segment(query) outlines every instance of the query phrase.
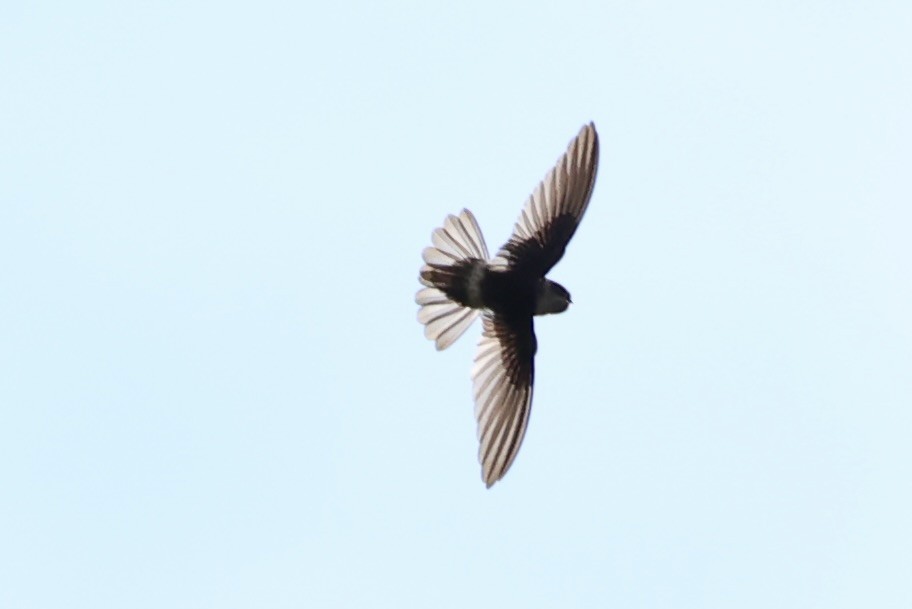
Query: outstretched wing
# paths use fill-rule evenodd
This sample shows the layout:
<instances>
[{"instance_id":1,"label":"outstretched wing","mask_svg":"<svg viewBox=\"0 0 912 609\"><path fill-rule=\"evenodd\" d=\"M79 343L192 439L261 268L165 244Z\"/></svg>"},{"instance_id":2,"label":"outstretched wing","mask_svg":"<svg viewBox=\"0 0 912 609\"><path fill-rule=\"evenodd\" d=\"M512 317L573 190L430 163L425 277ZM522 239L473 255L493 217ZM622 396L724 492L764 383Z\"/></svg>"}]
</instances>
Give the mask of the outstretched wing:
<instances>
[{"instance_id":1,"label":"outstretched wing","mask_svg":"<svg viewBox=\"0 0 912 609\"><path fill-rule=\"evenodd\" d=\"M501 262L525 272L543 277L559 261L584 214L593 190L597 173L599 150L598 136L594 124L589 122L570 143L567 150L528 199L515 225L513 235L497 254Z\"/></svg>"},{"instance_id":2,"label":"outstretched wing","mask_svg":"<svg viewBox=\"0 0 912 609\"><path fill-rule=\"evenodd\" d=\"M532 318L510 319L487 312L483 316L483 334L479 344L472 373L479 446L479 459L485 484L489 487L505 475L519 451L528 423L531 406L536 346Z\"/></svg>"}]
</instances>

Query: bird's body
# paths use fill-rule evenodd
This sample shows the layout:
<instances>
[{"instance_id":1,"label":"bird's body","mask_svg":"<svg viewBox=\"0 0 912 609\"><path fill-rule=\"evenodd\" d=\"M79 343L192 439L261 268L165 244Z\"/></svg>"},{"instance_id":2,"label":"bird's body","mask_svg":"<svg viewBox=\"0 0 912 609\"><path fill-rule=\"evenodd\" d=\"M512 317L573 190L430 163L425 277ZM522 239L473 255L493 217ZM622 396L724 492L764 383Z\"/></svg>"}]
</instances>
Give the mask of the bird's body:
<instances>
[{"instance_id":1,"label":"bird's body","mask_svg":"<svg viewBox=\"0 0 912 609\"><path fill-rule=\"evenodd\" d=\"M438 351L449 346L482 314L484 328L472 373L483 480L489 487L503 476L514 460L523 439L530 411L537 344L532 320L534 316L566 311L571 301L569 291L544 276L560 260L585 211L594 186L598 161L598 138L593 124L584 126L565 153L528 200L507 244L490 260L480 228L472 213L465 209L457 216L448 216L443 226L432 233L433 246L424 249L420 281L425 286L415 297L421 307L417 319L426 326L425 335L435 341Z\"/></svg>"},{"instance_id":2,"label":"bird's body","mask_svg":"<svg viewBox=\"0 0 912 609\"><path fill-rule=\"evenodd\" d=\"M439 287L451 300L467 308L487 309L499 315L525 317L560 312L566 309L570 302L569 295L563 287L550 280L529 275L511 268L494 267L480 260L476 260L469 264L451 269L445 274L432 269L423 273L422 277Z\"/></svg>"}]
</instances>

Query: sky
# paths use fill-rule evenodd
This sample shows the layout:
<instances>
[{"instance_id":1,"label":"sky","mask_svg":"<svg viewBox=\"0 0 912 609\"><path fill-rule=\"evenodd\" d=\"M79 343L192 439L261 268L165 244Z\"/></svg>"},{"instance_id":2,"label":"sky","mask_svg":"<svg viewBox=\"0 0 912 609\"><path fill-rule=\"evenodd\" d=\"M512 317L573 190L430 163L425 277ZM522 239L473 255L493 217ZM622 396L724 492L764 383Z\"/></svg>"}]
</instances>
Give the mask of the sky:
<instances>
[{"instance_id":1,"label":"sky","mask_svg":"<svg viewBox=\"0 0 912 609\"><path fill-rule=\"evenodd\" d=\"M912 9L907 2L258 2L88 2L7 2L0 7L0 604L9 609L426 607L827 608L912 606L912 111ZM535 399L526 440L509 474L489 491L480 480L469 374L480 325L440 354L424 337L414 302L421 251L446 215L467 207L476 214L492 251L505 241L526 198L584 123L592 120L601 134L601 167L588 213L552 277L571 290L574 303L566 313L538 319Z\"/></svg>"}]
</instances>

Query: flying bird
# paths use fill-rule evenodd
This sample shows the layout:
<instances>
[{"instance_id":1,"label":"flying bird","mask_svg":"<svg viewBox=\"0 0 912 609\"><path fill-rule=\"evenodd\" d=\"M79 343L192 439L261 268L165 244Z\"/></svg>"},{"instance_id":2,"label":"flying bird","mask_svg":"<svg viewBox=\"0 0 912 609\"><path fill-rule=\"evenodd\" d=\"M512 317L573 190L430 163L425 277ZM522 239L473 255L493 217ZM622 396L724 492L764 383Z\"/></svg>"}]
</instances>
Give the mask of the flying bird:
<instances>
[{"instance_id":1,"label":"flying bird","mask_svg":"<svg viewBox=\"0 0 912 609\"><path fill-rule=\"evenodd\" d=\"M558 263L586 210L595 184L599 151L596 128L591 122L580 130L565 152L527 200L510 238L491 259L475 216L466 208L457 215L448 215L442 226L432 232L432 246L424 249L419 279L423 287L416 295L419 322L425 325L425 336L435 342L437 350L446 349L481 315L483 330L472 369L473 391L482 478L488 489L508 472L519 450L529 421L533 389L534 359L537 348L533 316L564 312L572 302L569 291L545 276Z\"/></svg>"}]
</instances>

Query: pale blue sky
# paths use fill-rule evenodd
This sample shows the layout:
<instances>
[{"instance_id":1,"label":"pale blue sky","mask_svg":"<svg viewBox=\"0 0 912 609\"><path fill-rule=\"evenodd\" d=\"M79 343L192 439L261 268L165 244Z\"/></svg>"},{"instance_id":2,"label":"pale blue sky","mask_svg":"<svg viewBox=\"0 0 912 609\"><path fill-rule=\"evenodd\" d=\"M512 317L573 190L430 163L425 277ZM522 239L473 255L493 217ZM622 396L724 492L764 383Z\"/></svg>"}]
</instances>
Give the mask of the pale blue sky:
<instances>
[{"instance_id":1,"label":"pale blue sky","mask_svg":"<svg viewBox=\"0 0 912 609\"><path fill-rule=\"evenodd\" d=\"M4 3L0 15L0 606L13 609L420 607L827 608L912 606L912 69L912 9L907 2L708 3L704 2L483 3L117 2ZM437 354L414 317L420 252L443 217L466 206L477 214L492 250L505 240L526 197L584 122L600 128L601 169L589 212L553 277L569 288L575 303L566 314L539 320L536 393L529 433L512 471L490 491L480 482L469 376L478 326L448 351Z\"/></svg>"}]
</instances>

